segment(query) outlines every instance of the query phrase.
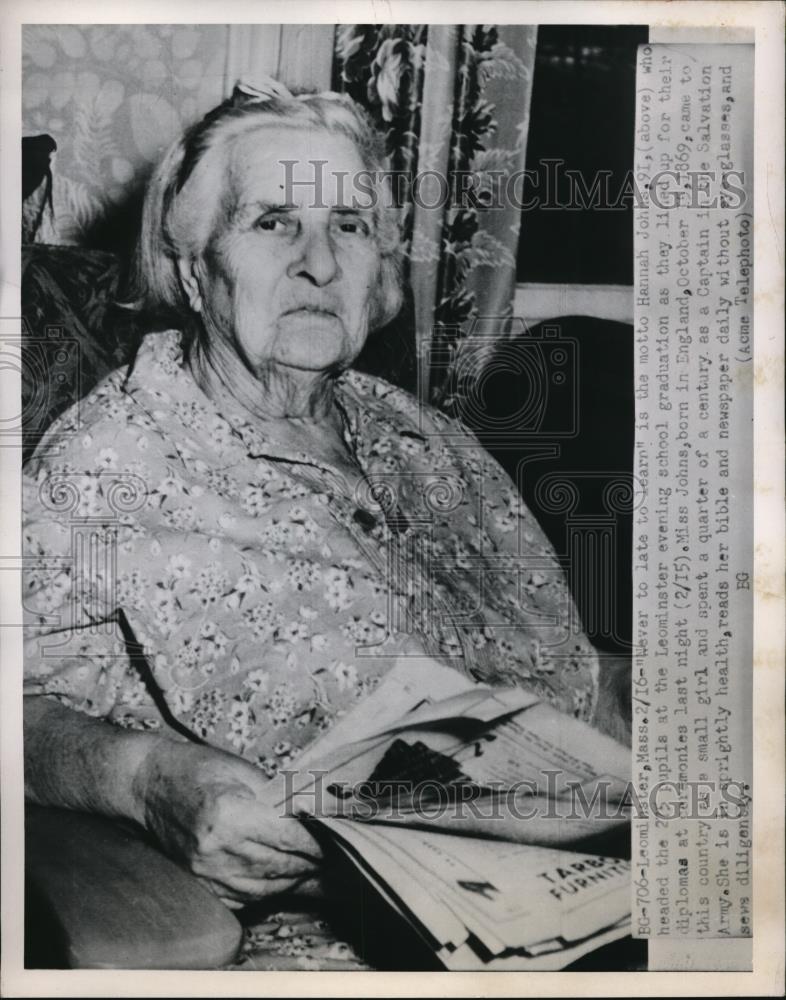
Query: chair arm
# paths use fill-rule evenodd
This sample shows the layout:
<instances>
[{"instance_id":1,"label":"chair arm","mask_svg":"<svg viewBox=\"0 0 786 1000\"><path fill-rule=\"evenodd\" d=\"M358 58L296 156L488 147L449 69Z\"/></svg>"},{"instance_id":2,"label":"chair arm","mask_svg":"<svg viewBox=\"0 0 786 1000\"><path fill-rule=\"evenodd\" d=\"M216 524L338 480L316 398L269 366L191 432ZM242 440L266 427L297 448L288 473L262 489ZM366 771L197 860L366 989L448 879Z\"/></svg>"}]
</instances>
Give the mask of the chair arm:
<instances>
[{"instance_id":1,"label":"chair arm","mask_svg":"<svg viewBox=\"0 0 786 1000\"><path fill-rule=\"evenodd\" d=\"M193 876L156 849L136 827L96 816L67 810L27 806L25 827L26 865L25 965L51 968L204 969L221 967L232 961L238 950L243 929L230 910Z\"/></svg>"}]
</instances>

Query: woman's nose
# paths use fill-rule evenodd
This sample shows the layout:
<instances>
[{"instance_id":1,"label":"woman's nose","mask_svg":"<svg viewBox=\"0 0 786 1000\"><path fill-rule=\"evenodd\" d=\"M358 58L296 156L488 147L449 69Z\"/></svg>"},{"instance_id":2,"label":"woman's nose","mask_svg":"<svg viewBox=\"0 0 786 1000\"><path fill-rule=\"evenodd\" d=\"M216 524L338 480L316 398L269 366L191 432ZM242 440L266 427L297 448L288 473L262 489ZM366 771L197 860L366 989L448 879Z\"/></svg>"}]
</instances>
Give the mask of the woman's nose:
<instances>
[{"instance_id":1,"label":"woman's nose","mask_svg":"<svg viewBox=\"0 0 786 1000\"><path fill-rule=\"evenodd\" d=\"M292 262L288 271L290 277L300 276L305 277L315 285L320 287L330 283L337 276L339 267L329 229L319 226L305 228L300 241L301 254Z\"/></svg>"}]
</instances>

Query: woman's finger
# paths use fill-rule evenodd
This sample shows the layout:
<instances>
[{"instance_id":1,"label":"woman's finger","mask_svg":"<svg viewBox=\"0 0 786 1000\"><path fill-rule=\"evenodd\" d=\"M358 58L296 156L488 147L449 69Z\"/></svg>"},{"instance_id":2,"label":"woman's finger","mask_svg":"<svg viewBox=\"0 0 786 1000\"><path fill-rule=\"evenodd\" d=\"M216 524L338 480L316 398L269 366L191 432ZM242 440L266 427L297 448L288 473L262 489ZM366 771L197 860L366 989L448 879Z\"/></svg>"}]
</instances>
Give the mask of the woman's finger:
<instances>
[{"instance_id":1,"label":"woman's finger","mask_svg":"<svg viewBox=\"0 0 786 1000\"><path fill-rule=\"evenodd\" d=\"M303 830L303 836L292 836L288 833L285 838L278 835L279 831L272 831L260 830L239 839L235 843L242 845L244 850L247 845L252 845L276 852L299 857L312 863L318 863L322 860L323 854L321 847L311 834Z\"/></svg>"},{"instance_id":2,"label":"woman's finger","mask_svg":"<svg viewBox=\"0 0 786 1000\"><path fill-rule=\"evenodd\" d=\"M223 896L219 896L220 901L231 910L238 910L243 908L246 904L242 901L230 898Z\"/></svg>"},{"instance_id":3,"label":"woman's finger","mask_svg":"<svg viewBox=\"0 0 786 1000\"><path fill-rule=\"evenodd\" d=\"M234 852L226 851L206 857L192 859L191 869L198 876L225 885L233 884L238 879L248 878L260 881L272 881L278 879L301 879L305 877L312 877L320 870L315 864L293 855L289 855L279 852L266 851L253 857L241 850Z\"/></svg>"},{"instance_id":4,"label":"woman's finger","mask_svg":"<svg viewBox=\"0 0 786 1000\"><path fill-rule=\"evenodd\" d=\"M313 873L319 869L320 858L310 855L273 848L265 844L246 839L226 849L226 853L239 863L261 873L268 872L296 877L304 873Z\"/></svg>"},{"instance_id":5,"label":"woman's finger","mask_svg":"<svg viewBox=\"0 0 786 1000\"><path fill-rule=\"evenodd\" d=\"M231 832L231 838L226 838L228 843L253 843L267 846L275 850L294 852L316 859L322 858L319 844L300 821L294 817L273 813L267 804L245 800L236 800L225 818L224 828Z\"/></svg>"},{"instance_id":6,"label":"woman's finger","mask_svg":"<svg viewBox=\"0 0 786 1000\"><path fill-rule=\"evenodd\" d=\"M285 892L291 892L301 885L312 881L308 876L290 877L286 876L274 877L264 877L238 871L234 869L198 877L200 882L232 909L236 909L253 901Z\"/></svg>"},{"instance_id":7,"label":"woman's finger","mask_svg":"<svg viewBox=\"0 0 786 1000\"><path fill-rule=\"evenodd\" d=\"M234 876L224 882L215 890L217 895L236 900L243 904L294 890L304 880L297 878L285 877L265 878Z\"/></svg>"}]
</instances>

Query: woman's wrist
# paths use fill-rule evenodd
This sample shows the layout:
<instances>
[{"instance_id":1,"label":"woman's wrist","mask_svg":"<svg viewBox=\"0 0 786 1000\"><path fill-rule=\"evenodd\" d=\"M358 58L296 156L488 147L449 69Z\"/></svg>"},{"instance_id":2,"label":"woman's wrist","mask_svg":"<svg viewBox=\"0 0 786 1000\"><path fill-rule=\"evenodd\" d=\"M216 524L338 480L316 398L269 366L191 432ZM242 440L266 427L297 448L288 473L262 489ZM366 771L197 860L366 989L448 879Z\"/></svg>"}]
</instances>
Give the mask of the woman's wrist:
<instances>
[{"instance_id":1,"label":"woman's wrist","mask_svg":"<svg viewBox=\"0 0 786 1000\"><path fill-rule=\"evenodd\" d=\"M129 768L130 778L127 791L127 810L129 817L144 827L148 827L149 810L154 784L160 777L168 758L176 744L167 737L148 733L129 734L132 738L129 748Z\"/></svg>"}]
</instances>

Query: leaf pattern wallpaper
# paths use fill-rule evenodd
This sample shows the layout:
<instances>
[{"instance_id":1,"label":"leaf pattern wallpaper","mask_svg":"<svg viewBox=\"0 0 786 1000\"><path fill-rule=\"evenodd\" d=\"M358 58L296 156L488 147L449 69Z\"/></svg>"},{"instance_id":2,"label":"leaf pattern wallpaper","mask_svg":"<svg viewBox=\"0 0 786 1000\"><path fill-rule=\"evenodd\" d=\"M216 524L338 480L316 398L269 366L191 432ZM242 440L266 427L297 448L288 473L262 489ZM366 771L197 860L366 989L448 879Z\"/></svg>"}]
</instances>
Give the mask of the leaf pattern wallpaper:
<instances>
[{"instance_id":1,"label":"leaf pattern wallpaper","mask_svg":"<svg viewBox=\"0 0 786 1000\"><path fill-rule=\"evenodd\" d=\"M175 135L222 98L227 44L227 26L153 25L36 25L23 28L23 135L50 134L58 145L53 172L54 224L47 235L50 241L62 244L112 245L117 242L117 226L132 227L140 193L151 167Z\"/></svg>"}]
</instances>

